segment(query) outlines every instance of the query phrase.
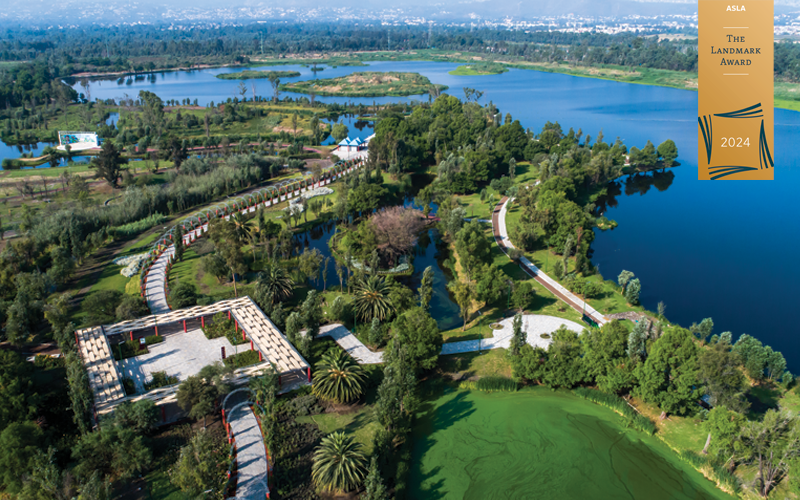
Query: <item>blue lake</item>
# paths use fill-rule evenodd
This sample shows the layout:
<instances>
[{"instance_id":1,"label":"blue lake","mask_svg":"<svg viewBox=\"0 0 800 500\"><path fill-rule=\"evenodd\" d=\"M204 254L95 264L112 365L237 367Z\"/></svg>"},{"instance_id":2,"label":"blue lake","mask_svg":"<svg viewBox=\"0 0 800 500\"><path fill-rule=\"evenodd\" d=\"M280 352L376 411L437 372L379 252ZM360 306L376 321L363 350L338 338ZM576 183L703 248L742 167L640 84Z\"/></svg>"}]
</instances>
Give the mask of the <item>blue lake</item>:
<instances>
[{"instance_id":1,"label":"blue lake","mask_svg":"<svg viewBox=\"0 0 800 500\"><path fill-rule=\"evenodd\" d=\"M642 147L648 139L657 144L671 137L679 147L681 166L672 170L674 177L669 183L663 179L644 193L641 178L629 186L622 185L614 207L610 205L605 215L620 222L614 231L597 232L593 258L605 278L614 279L623 268L632 271L642 280L642 303L654 311L658 301L665 301L667 318L687 326L708 316L715 320L715 332L732 331L735 337L747 332L784 353L795 371L800 369L800 338L788 315L799 303L791 287L800 281L800 268L792 260L800 243L800 232L787 211L800 180L800 155L793 145L800 132L800 113L782 110L775 111L775 181L702 182L697 180L696 92L513 69L501 75L465 77L448 75L457 64L421 62L379 62L366 67L325 68L317 78L328 78L360 71L410 71L422 73L436 83L449 85L452 95L462 96L461 87L472 87L486 92L481 102L493 101L503 114L509 112L525 126L538 132L546 121L558 121L566 132L571 126L595 137L601 129L608 143L619 137L629 146ZM92 83L92 97L113 98L134 95L143 89L155 92L163 99L197 98L201 104L232 98L238 82L215 79L215 74L235 69L219 69L202 71L162 73L153 81L140 80L126 86L109 81ZM318 101L364 103L427 100L427 95L404 98L352 98L318 97ZM297 80L314 78L309 68L282 65L276 69L297 70L302 74ZM271 96L268 81L257 84L261 95Z\"/></svg>"}]
</instances>

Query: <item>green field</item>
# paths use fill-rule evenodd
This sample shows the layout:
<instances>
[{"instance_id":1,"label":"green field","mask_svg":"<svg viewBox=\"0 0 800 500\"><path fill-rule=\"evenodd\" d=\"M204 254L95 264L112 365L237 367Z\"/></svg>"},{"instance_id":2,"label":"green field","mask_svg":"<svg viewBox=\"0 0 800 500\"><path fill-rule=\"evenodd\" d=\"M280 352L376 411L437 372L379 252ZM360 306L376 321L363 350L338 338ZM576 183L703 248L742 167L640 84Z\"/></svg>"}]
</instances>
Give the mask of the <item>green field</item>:
<instances>
[{"instance_id":1,"label":"green field","mask_svg":"<svg viewBox=\"0 0 800 500\"><path fill-rule=\"evenodd\" d=\"M383 96L403 96L425 94L434 86L428 78L417 73L395 72L356 72L349 75L335 78L296 82L282 84L281 88L286 91L308 93L312 88L317 95L334 96L364 97ZM442 85L436 85L441 92L449 87Z\"/></svg>"},{"instance_id":2,"label":"green field","mask_svg":"<svg viewBox=\"0 0 800 500\"><path fill-rule=\"evenodd\" d=\"M216 78L227 80L265 79L274 76L280 78L284 78L297 77L301 75L298 71L267 71L245 70L244 71L231 73L225 73L217 74Z\"/></svg>"},{"instance_id":3,"label":"green field","mask_svg":"<svg viewBox=\"0 0 800 500\"><path fill-rule=\"evenodd\" d=\"M624 427L621 417L612 411L576 397L570 393L538 388L515 393L485 393L444 388L424 401L413 431L413 448L410 465L409 497L417 499L573 498L646 499L699 499L732 498L717 489L699 473L679 460L676 454L657 439Z\"/></svg>"},{"instance_id":4,"label":"green field","mask_svg":"<svg viewBox=\"0 0 800 500\"><path fill-rule=\"evenodd\" d=\"M449 72L450 75L459 76L473 76L494 75L501 74L508 71L507 67L502 64L490 63L475 63L477 64L462 65Z\"/></svg>"}]
</instances>

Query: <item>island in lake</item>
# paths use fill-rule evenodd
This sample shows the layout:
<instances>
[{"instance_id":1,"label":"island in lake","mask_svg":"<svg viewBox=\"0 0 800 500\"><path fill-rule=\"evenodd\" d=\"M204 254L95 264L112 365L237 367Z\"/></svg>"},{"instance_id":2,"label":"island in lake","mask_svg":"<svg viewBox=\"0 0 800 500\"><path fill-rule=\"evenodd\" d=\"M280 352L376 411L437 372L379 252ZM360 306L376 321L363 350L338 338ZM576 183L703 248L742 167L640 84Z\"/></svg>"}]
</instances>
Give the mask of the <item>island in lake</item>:
<instances>
[{"instance_id":1,"label":"island in lake","mask_svg":"<svg viewBox=\"0 0 800 500\"><path fill-rule=\"evenodd\" d=\"M503 64L488 62L478 63L458 66L456 69L449 72L450 75L459 76L472 76L495 75L501 74L508 71L508 68Z\"/></svg>"},{"instance_id":2,"label":"island in lake","mask_svg":"<svg viewBox=\"0 0 800 500\"><path fill-rule=\"evenodd\" d=\"M227 80L265 79L273 77L282 78L288 78L301 76L301 73L297 71L267 71L246 70L239 72L217 74L216 78Z\"/></svg>"},{"instance_id":3,"label":"island in lake","mask_svg":"<svg viewBox=\"0 0 800 500\"><path fill-rule=\"evenodd\" d=\"M281 85L282 90L301 93L307 93L311 91L318 95L357 97L395 96L404 96L424 94L429 92L435 87L440 92L446 90L447 86L439 84L432 84L428 78L417 73L401 72L357 72L345 76L327 79L293 82Z\"/></svg>"}]
</instances>

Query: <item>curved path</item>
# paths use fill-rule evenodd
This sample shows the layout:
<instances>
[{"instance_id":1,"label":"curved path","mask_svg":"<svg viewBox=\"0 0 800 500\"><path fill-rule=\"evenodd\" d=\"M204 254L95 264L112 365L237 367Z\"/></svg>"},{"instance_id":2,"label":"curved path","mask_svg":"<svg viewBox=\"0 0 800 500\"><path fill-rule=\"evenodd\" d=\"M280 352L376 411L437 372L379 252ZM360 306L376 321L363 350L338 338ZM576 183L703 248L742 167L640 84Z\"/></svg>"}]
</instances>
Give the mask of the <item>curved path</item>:
<instances>
[{"instance_id":1,"label":"curved path","mask_svg":"<svg viewBox=\"0 0 800 500\"><path fill-rule=\"evenodd\" d=\"M535 347L547 348L551 343L553 339L540 337L545 333L550 334L562 326L579 334L583 332L584 326L572 321L556 317L544 315L523 315L523 329L527 334L527 343ZM508 348L513 334L513 316L497 322L502 327L493 331L493 338L443 343L440 355L449 355L488 350L499 348ZM377 364L383 362L383 352L375 352L366 347L354 334L341 324L330 324L321 327L319 336L328 336L335 340L343 349L361 364Z\"/></svg>"},{"instance_id":2,"label":"curved path","mask_svg":"<svg viewBox=\"0 0 800 500\"><path fill-rule=\"evenodd\" d=\"M266 484L268 463L263 437L257 420L252 410L248 404L235 406L227 418L236 444L237 476L236 500L259 500L267 498L269 491Z\"/></svg>"},{"instance_id":3,"label":"curved path","mask_svg":"<svg viewBox=\"0 0 800 500\"><path fill-rule=\"evenodd\" d=\"M145 287L145 293L148 307L153 314L162 314L170 311L167 301L166 292L167 267L174 254L174 245L163 252L151 267L147 275Z\"/></svg>"},{"instance_id":4,"label":"curved path","mask_svg":"<svg viewBox=\"0 0 800 500\"><path fill-rule=\"evenodd\" d=\"M520 268L561 300L578 312L588 316L599 325L607 323L608 319L589 305L543 272L527 258L523 256L520 260ZM508 206L514 198L503 197L494 209L492 216L493 233L497 244L504 253L508 255L507 249L514 248L509 238L505 222Z\"/></svg>"}]
</instances>

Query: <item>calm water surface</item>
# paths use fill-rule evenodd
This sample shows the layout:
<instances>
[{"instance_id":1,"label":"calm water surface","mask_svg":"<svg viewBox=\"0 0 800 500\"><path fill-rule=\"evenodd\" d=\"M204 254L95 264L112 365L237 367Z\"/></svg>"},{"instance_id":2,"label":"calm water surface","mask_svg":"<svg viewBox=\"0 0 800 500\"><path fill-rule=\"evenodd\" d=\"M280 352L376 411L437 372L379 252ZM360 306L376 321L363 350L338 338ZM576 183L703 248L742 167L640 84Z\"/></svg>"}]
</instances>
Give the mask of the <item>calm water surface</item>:
<instances>
[{"instance_id":1,"label":"calm water surface","mask_svg":"<svg viewBox=\"0 0 800 500\"><path fill-rule=\"evenodd\" d=\"M365 70L419 72L437 83L449 84L451 94L461 96L461 87L470 87L485 91L482 102L493 101L504 115L508 111L526 127L539 131L546 121L558 121L566 132L571 126L595 138L601 129L608 143L619 137L629 146L642 147L648 139L657 144L670 137L678 144L681 166L674 169L674 178L668 183L662 179L643 193L646 182L636 181L636 190L622 186L615 206L610 206L606 215L620 223L615 230L596 234L593 259L606 279L614 279L623 268L634 272L642 281L642 302L653 311L658 301L665 301L668 319L687 325L708 316L715 318L716 332L748 333L784 352L794 370L800 370L800 340L797 327L790 315L799 306L795 283L800 283L800 268L794 261L800 238L792 201L800 180L800 154L795 146L800 132L800 113L781 110L775 111L775 181L697 181L696 92L513 69L498 76L455 77L447 74L456 64L420 62L381 62L365 68L326 68L318 78L328 78ZM140 80L124 86L112 80L92 83L92 97L108 98L135 95L142 89L153 91L164 99L197 98L201 104L233 97L238 82L215 79L213 75L234 69L219 69L202 71L162 73L153 81ZM318 97L321 102L345 102L364 103L427 100L427 95L404 98L352 98ZM310 69L296 66L278 68L301 71L301 76L287 81L313 79ZM271 94L267 81L258 82L259 93L268 98Z\"/></svg>"}]
</instances>

